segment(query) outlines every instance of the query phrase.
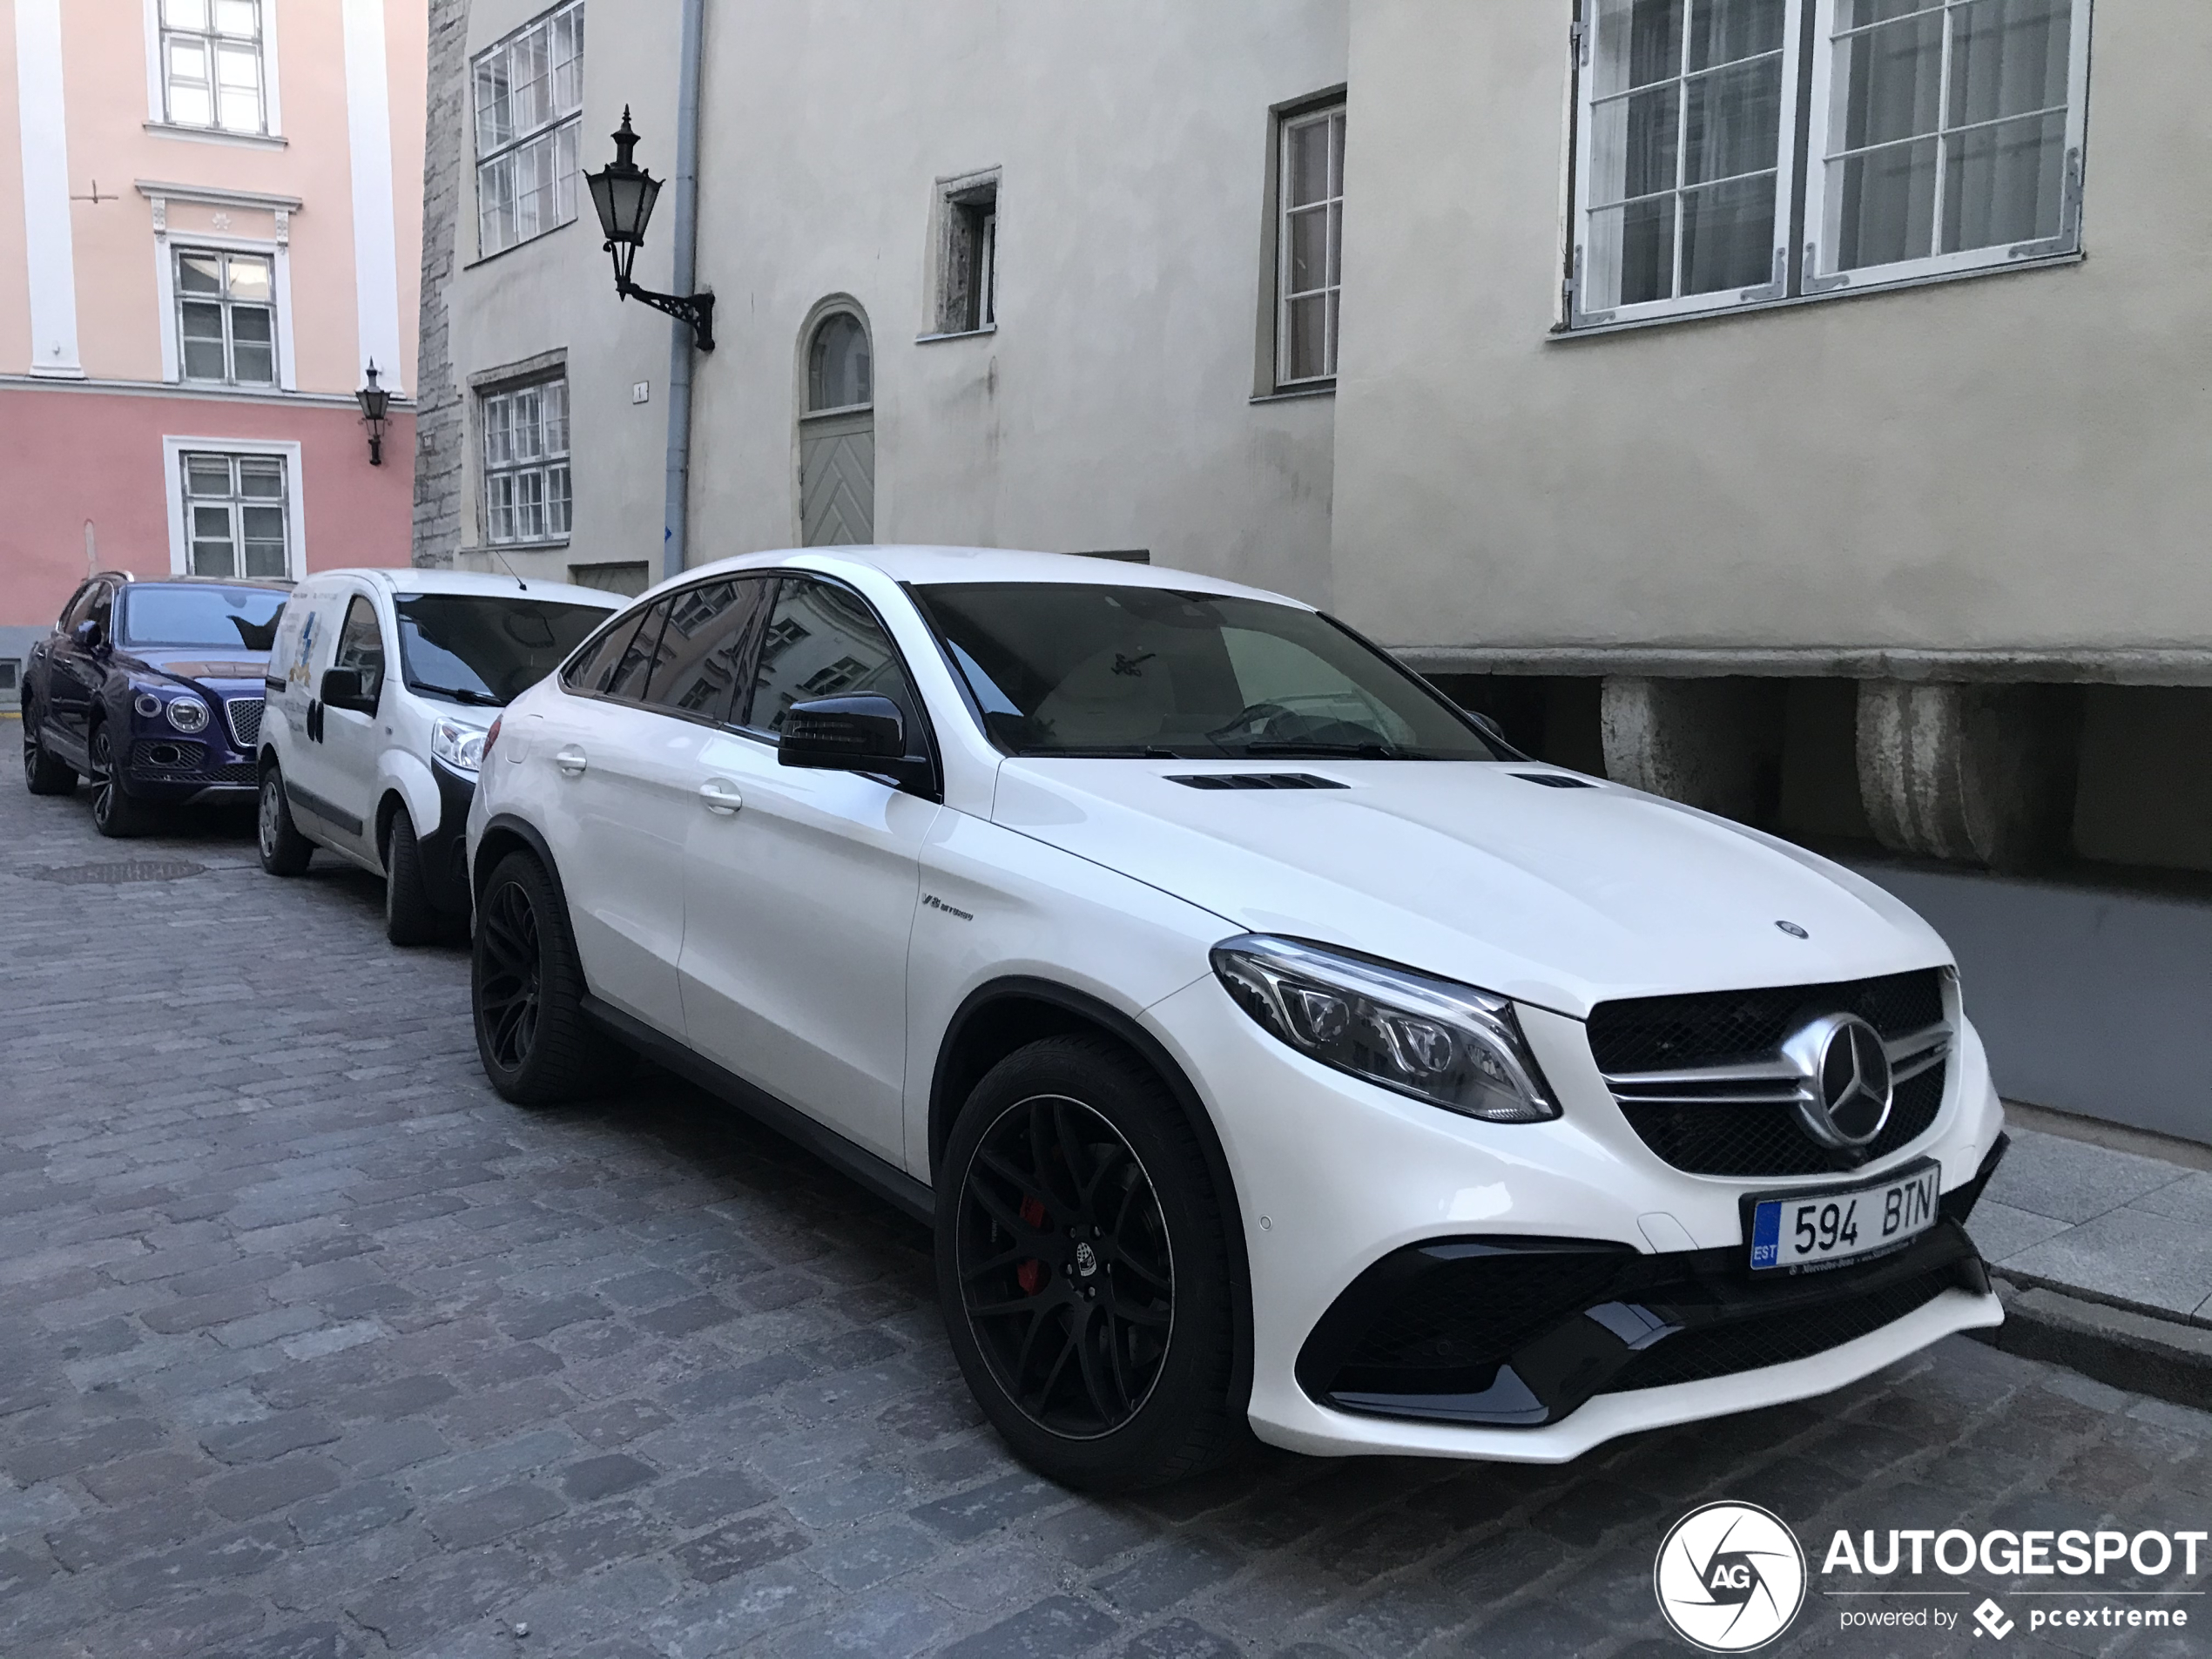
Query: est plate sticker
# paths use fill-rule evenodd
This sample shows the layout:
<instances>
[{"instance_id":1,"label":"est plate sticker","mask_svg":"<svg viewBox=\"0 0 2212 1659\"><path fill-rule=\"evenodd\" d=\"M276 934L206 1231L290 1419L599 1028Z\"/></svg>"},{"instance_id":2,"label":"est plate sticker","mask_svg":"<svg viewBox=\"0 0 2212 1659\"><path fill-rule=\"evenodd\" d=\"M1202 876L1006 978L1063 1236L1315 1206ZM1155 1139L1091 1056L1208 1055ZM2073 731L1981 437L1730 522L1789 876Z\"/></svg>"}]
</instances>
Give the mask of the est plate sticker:
<instances>
[{"instance_id":1,"label":"est plate sticker","mask_svg":"<svg viewBox=\"0 0 2212 1659\"><path fill-rule=\"evenodd\" d=\"M1750 1266L1755 1271L1838 1265L1860 1257L1888 1250L1930 1229L1937 1220L1940 1166L1929 1161L1875 1184L1846 1190L1803 1192L1755 1202Z\"/></svg>"}]
</instances>

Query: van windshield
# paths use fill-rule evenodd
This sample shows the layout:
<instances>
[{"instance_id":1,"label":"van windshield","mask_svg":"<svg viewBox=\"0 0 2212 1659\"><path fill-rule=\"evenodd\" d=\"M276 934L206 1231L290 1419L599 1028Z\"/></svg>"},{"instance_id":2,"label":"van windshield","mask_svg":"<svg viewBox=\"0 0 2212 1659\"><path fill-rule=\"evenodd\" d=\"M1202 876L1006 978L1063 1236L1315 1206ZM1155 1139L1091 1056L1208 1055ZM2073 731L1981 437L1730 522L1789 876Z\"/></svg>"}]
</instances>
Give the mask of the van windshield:
<instances>
[{"instance_id":1,"label":"van windshield","mask_svg":"<svg viewBox=\"0 0 2212 1659\"><path fill-rule=\"evenodd\" d=\"M286 593L267 589L144 584L134 583L125 587L121 626L123 641L131 645L158 645L264 652L272 649Z\"/></svg>"},{"instance_id":2,"label":"van windshield","mask_svg":"<svg viewBox=\"0 0 2212 1659\"><path fill-rule=\"evenodd\" d=\"M497 595L401 594L395 600L403 676L409 689L420 694L470 705L504 705L557 666L614 608Z\"/></svg>"},{"instance_id":3,"label":"van windshield","mask_svg":"<svg viewBox=\"0 0 2212 1659\"><path fill-rule=\"evenodd\" d=\"M1008 752L1030 755L1493 760L1501 758L1466 717L1393 661L1320 615L1290 604L1156 588L1059 583L978 583L921 585L912 591L969 686L990 736Z\"/></svg>"}]
</instances>

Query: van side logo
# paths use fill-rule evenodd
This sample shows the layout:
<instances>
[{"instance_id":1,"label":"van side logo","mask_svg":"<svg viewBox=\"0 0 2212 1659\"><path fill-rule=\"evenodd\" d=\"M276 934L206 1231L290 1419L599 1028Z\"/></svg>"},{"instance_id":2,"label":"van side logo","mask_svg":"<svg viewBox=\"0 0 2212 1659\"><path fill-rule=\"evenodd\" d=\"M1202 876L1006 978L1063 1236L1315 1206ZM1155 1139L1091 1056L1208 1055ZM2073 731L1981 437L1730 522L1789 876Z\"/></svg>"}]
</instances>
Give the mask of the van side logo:
<instances>
[{"instance_id":1,"label":"van side logo","mask_svg":"<svg viewBox=\"0 0 2212 1659\"><path fill-rule=\"evenodd\" d=\"M1707 1652L1733 1654L1762 1648L1785 1632L1803 1606L1808 1574L1802 1549L1788 1527L1772 1514L1753 1505L1716 1501L1693 1511L1674 1525L1661 1545L1655 1569L1655 1591L1663 1617L1682 1639Z\"/></svg>"}]
</instances>

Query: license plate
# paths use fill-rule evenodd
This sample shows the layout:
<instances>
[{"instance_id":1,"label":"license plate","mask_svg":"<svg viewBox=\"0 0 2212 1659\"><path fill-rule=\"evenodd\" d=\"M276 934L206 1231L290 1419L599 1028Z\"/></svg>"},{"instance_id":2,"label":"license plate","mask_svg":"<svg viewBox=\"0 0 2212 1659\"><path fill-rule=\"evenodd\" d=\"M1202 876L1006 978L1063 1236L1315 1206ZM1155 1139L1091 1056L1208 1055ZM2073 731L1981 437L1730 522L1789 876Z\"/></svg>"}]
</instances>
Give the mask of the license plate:
<instances>
[{"instance_id":1,"label":"license plate","mask_svg":"<svg viewBox=\"0 0 2212 1659\"><path fill-rule=\"evenodd\" d=\"M1940 1167L1928 1161L1878 1183L1847 1189L1801 1192L1753 1201L1750 1266L1755 1271L1828 1268L1892 1249L1932 1227L1938 1217Z\"/></svg>"}]
</instances>

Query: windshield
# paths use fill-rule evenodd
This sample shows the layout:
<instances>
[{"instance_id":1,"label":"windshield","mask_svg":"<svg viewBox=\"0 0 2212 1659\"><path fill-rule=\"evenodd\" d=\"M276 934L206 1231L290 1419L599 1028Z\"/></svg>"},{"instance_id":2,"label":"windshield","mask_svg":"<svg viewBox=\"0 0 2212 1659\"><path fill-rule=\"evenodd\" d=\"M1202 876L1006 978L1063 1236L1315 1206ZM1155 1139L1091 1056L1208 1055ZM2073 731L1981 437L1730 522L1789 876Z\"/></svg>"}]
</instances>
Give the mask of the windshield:
<instances>
[{"instance_id":1,"label":"windshield","mask_svg":"<svg viewBox=\"0 0 2212 1659\"><path fill-rule=\"evenodd\" d=\"M133 584L125 588L122 631L124 642L134 645L164 645L266 652L272 649L286 593L265 589Z\"/></svg>"},{"instance_id":2,"label":"windshield","mask_svg":"<svg viewBox=\"0 0 2212 1659\"><path fill-rule=\"evenodd\" d=\"M1282 604L1147 588L1047 583L927 585L914 592L969 685L991 736L1011 753L1044 755L1490 760L1501 758L1464 717L1398 665L1318 614Z\"/></svg>"},{"instance_id":3,"label":"windshield","mask_svg":"<svg viewBox=\"0 0 2212 1659\"><path fill-rule=\"evenodd\" d=\"M402 670L408 687L419 693L467 704L503 705L555 669L614 608L497 595L402 595L395 598Z\"/></svg>"}]
</instances>

